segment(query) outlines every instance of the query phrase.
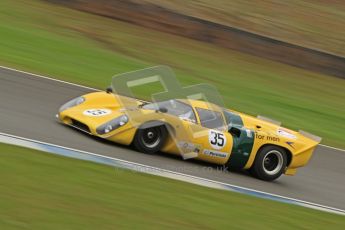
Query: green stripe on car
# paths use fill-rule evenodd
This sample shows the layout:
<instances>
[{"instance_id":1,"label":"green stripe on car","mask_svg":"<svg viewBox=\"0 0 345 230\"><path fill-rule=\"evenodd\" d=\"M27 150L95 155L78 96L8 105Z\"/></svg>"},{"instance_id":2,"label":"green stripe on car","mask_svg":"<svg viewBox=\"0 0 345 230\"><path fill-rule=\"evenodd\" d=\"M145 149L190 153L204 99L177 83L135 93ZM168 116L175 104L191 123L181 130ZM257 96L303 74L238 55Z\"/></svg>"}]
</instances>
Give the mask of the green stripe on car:
<instances>
[{"instance_id":1,"label":"green stripe on car","mask_svg":"<svg viewBox=\"0 0 345 230\"><path fill-rule=\"evenodd\" d=\"M236 129L240 130L240 136L238 137L234 135L233 136L233 147L232 149L230 158L227 164L228 167L234 169L243 169L246 164L249 158L252 151L253 146L255 137L255 132L252 130L247 129L243 126L243 122L241 117L237 114L229 111L224 111L225 118L229 129L232 127L236 128Z\"/></svg>"},{"instance_id":2,"label":"green stripe on car","mask_svg":"<svg viewBox=\"0 0 345 230\"><path fill-rule=\"evenodd\" d=\"M246 164L251 154L254 142L255 136L255 132L252 130L245 129L244 127L241 127L241 133L240 137L233 137L233 146L230 158L227 165L231 168L236 169L243 169Z\"/></svg>"}]
</instances>

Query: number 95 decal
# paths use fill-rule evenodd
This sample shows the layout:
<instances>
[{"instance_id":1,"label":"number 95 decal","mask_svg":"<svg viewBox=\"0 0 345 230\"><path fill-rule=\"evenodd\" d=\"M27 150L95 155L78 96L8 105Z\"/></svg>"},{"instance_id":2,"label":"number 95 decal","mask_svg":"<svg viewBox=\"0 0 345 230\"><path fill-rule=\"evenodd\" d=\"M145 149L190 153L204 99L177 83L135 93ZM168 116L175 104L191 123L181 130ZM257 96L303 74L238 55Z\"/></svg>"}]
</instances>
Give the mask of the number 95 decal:
<instances>
[{"instance_id":1,"label":"number 95 decal","mask_svg":"<svg viewBox=\"0 0 345 230\"><path fill-rule=\"evenodd\" d=\"M89 116L95 117L100 116L104 116L110 114L111 114L111 110L107 109L87 109L89 110L85 110L83 113L84 115Z\"/></svg>"},{"instance_id":2,"label":"number 95 decal","mask_svg":"<svg viewBox=\"0 0 345 230\"><path fill-rule=\"evenodd\" d=\"M209 133L209 142L212 147L213 148L218 150L223 148L226 144L226 136L221 132L216 131L214 130L210 130Z\"/></svg>"}]
</instances>

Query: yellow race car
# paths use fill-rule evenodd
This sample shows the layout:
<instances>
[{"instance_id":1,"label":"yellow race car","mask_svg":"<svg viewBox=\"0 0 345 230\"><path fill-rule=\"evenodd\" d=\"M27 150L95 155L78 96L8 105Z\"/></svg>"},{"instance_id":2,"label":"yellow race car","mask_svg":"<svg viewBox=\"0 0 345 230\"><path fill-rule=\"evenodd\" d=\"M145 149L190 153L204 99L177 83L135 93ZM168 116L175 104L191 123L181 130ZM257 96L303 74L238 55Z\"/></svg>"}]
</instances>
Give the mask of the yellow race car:
<instances>
[{"instance_id":1,"label":"yellow race car","mask_svg":"<svg viewBox=\"0 0 345 230\"><path fill-rule=\"evenodd\" d=\"M314 150L320 140L306 133L292 131L263 119L259 119L242 113L226 109L205 101L184 99L177 99L151 103L115 94L110 91L104 92L94 92L74 99L61 106L57 115L58 119L64 124L68 125L92 135L125 145L132 145L139 151L150 154L159 151L166 153L181 155L184 159L193 158L212 163L225 166L230 169L248 169L257 178L269 181L276 179L284 173L288 175L294 175L297 168L306 165L311 157Z\"/></svg>"}]
</instances>

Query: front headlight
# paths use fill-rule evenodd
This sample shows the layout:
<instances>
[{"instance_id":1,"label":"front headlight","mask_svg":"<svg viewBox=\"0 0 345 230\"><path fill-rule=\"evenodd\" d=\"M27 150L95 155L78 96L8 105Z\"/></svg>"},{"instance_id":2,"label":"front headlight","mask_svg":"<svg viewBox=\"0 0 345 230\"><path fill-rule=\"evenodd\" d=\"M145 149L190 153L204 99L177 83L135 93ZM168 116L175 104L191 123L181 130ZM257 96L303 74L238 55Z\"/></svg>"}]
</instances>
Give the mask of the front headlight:
<instances>
[{"instance_id":1,"label":"front headlight","mask_svg":"<svg viewBox=\"0 0 345 230\"><path fill-rule=\"evenodd\" d=\"M108 133L124 125L128 122L128 117L126 115L122 115L122 116L116 118L100 126L96 129L96 132L101 135Z\"/></svg>"},{"instance_id":2,"label":"front headlight","mask_svg":"<svg viewBox=\"0 0 345 230\"><path fill-rule=\"evenodd\" d=\"M86 99L82 97L78 97L78 98L73 99L69 101L60 107L59 112L61 112L65 110L78 105L84 102L85 100Z\"/></svg>"}]
</instances>

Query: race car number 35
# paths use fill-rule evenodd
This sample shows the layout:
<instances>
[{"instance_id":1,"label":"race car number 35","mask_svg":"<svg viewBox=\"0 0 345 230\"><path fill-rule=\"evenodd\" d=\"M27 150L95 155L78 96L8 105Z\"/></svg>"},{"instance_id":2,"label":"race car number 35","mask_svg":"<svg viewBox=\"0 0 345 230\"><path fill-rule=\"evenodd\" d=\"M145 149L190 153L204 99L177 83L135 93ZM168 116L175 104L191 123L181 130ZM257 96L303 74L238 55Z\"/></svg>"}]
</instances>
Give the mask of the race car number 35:
<instances>
[{"instance_id":1,"label":"race car number 35","mask_svg":"<svg viewBox=\"0 0 345 230\"><path fill-rule=\"evenodd\" d=\"M99 116L103 116L107 115L111 113L111 110L107 109L90 109L86 110L82 113L87 116L92 116L94 117Z\"/></svg>"},{"instance_id":2,"label":"race car number 35","mask_svg":"<svg viewBox=\"0 0 345 230\"><path fill-rule=\"evenodd\" d=\"M226 144L226 136L221 132L216 131L214 130L210 130L209 133L209 142L212 147L213 148L218 150L223 148Z\"/></svg>"}]
</instances>

